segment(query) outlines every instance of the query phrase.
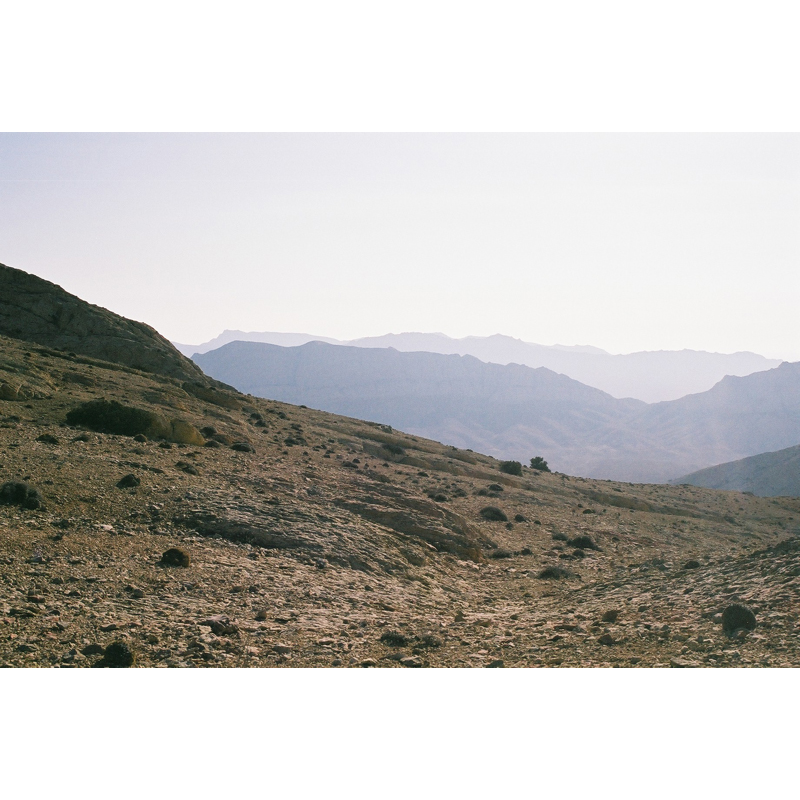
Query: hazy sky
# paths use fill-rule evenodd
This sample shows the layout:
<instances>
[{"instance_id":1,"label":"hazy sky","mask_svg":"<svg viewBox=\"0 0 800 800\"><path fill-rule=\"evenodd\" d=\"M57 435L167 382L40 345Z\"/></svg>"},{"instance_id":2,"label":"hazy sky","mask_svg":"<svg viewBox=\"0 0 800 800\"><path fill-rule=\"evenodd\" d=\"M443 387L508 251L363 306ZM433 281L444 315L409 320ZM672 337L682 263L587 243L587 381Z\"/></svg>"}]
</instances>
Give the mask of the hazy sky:
<instances>
[{"instance_id":1,"label":"hazy sky","mask_svg":"<svg viewBox=\"0 0 800 800\"><path fill-rule=\"evenodd\" d=\"M190 344L208 340L224 329L302 331L345 339L401 331L441 331L453 336L504 333L538 343L591 344L616 352L652 349L752 350L773 357L800 361L800 136L793 134L166 134L0 135L0 261L51 280L84 299L154 326L170 339Z\"/></svg>"}]
</instances>

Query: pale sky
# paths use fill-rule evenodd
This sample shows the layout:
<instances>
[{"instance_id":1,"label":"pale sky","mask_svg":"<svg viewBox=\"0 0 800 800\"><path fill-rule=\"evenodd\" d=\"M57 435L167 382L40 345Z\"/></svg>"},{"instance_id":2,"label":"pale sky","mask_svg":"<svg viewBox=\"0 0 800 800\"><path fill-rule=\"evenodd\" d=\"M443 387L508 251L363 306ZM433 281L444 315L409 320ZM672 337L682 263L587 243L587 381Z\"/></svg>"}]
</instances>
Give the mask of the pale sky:
<instances>
[{"instance_id":1,"label":"pale sky","mask_svg":"<svg viewBox=\"0 0 800 800\"><path fill-rule=\"evenodd\" d=\"M440 331L452 336L506 334L542 344L591 344L615 352L688 348L727 352L744 350L800 361L800 135L784 134L5 134L0 135L0 262L38 275L93 303L152 325L171 340L199 344L226 329L305 332L345 339L402 331Z\"/></svg>"}]
</instances>

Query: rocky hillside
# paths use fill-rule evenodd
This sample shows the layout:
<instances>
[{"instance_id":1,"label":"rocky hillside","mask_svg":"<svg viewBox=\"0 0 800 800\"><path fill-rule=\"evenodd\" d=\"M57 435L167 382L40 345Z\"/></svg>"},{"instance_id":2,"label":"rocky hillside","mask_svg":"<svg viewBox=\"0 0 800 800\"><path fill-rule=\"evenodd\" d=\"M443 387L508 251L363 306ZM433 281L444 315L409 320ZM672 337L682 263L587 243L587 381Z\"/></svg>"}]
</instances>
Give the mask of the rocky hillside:
<instances>
[{"instance_id":1,"label":"rocky hillside","mask_svg":"<svg viewBox=\"0 0 800 800\"><path fill-rule=\"evenodd\" d=\"M25 383L26 393L0 399L0 663L9 666L315 666L330 667L511 666L800 666L798 611L800 607L800 500L762 498L698 488L604 482L536 471L398 431L381 421L368 422L219 389L201 393L186 381L0 336L0 374Z\"/></svg>"},{"instance_id":2,"label":"rocky hillside","mask_svg":"<svg viewBox=\"0 0 800 800\"><path fill-rule=\"evenodd\" d=\"M336 346L315 342L298 347L280 347L263 343L235 342L194 358L206 373L252 394L367 419L377 419L417 434L464 448L527 462L533 455L544 455L554 468L573 475L631 481L662 482L707 466L800 442L800 364L785 363L776 368L744 377L726 377L710 391L658 404L619 399L544 368L488 364L467 356Z\"/></svg>"},{"instance_id":3,"label":"rocky hillside","mask_svg":"<svg viewBox=\"0 0 800 800\"><path fill-rule=\"evenodd\" d=\"M670 482L676 485L685 484L730 491L748 492L758 496L789 496L800 497L800 445L773 452L764 453L744 459L712 467L689 474Z\"/></svg>"},{"instance_id":4,"label":"rocky hillside","mask_svg":"<svg viewBox=\"0 0 800 800\"><path fill-rule=\"evenodd\" d=\"M144 323L129 320L97 306L92 305L68 293L58 286L28 273L0 264L0 334L53 348L132 367L145 371L193 381L205 381L202 373L191 361L180 354L170 342Z\"/></svg>"}]
</instances>

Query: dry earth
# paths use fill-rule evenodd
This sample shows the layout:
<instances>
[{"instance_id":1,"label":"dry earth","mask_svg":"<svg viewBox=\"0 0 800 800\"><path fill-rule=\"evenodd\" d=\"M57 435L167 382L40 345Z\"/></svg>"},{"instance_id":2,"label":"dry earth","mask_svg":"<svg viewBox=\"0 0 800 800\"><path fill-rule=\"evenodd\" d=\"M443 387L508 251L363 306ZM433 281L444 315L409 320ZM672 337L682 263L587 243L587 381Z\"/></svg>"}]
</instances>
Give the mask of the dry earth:
<instances>
[{"instance_id":1,"label":"dry earth","mask_svg":"<svg viewBox=\"0 0 800 800\"><path fill-rule=\"evenodd\" d=\"M525 469L521 478L502 473L496 460L394 431L385 426L227 392L205 395L174 379L0 337L0 398L0 431L0 483L24 481L41 493L40 509L0 504L0 662L8 666L90 666L134 653L136 666L799 666L800 501L678 486L638 485L575 478ZM220 446L185 445L81 430L64 422L68 411L100 396L191 424ZM732 603L744 603L756 614L756 629L724 634L721 613ZM191 559L188 567L163 564L161 555L171 548L181 549ZM503 511L509 522L485 520L479 512L490 505ZM548 566L568 570L566 578L539 577ZM140 482L128 488L116 486L128 474Z\"/></svg>"}]
</instances>

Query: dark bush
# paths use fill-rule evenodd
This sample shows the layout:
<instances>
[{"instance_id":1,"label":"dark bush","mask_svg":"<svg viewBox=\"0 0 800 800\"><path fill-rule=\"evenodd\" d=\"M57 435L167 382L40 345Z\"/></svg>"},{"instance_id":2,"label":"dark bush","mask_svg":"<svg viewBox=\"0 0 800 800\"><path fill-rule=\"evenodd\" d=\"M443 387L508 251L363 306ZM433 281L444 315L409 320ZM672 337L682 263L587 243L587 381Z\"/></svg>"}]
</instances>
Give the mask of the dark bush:
<instances>
[{"instance_id":1,"label":"dark bush","mask_svg":"<svg viewBox=\"0 0 800 800\"><path fill-rule=\"evenodd\" d=\"M523 515L519 513L515 515L514 520L515 522L520 523L527 522L527 518Z\"/></svg>"},{"instance_id":2,"label":"dark bush","mask_svg":"<svg viewBox=\"0 0 800 800\"><path fill-rule=\"evenodd\" d=\"M728 635L732 634L738 629L754 630L757 624L756 617L752 610L743 605L738 604L734 604L725 608L722 617L722 622L723 632Z\"/></svg>"},{"instance_id":3,"label":"dark bush","mask_svg":"<svg viewBox=\"0 0 800 800\"><path fill-rule=\"evenodd\" d=\"M0 486L0 505L15 505L26 509L33 510L41 508L43 504L39 491L25 483L19 482L8 482Z\"/></svg>"},{"instance_id":4,"label":"dark bush","mask_svg":"<svg viewBox=\"0 0 800 800\"><path fill-rule=\"evenodd\" d=\"M499 469L504 473L517 476L522 476L522 465L519 461L505 461L501 462Z\"/></svg>"},{"instance_id":5,"label":"dark bush","mask_svg":"<svg viewBox=\"0 0 800 800\"><path fill-rule=\"evenodd\" d=\"M544 458L540 456L535 457L531 458L530 463L531 468L540 471L546 472L550 472L548 465Z\"/></svg>"},{"instance_id":6,"label":"dark bush","mask_svg":"<svg viewBox=\"0 0 800 800\"><path fill-rule=\"evenodd\" d=\"M683 567L685 569L695 569L700 568L701 565L699 561L693 559L686 562Z\"/></svg>"},{"instance_id":7,"label":"dark bush","mask_svg":"<svg viewBox=\"0 0 800 800\"><path fill-rule=\"evenodd\" d=\"M163 553L160 562L161 565L171 567L188 567L190 563L190 556L184 551L178 548L171 548Z\"/></svg>"},{"instance_id":8,"label":"dark bush","mask_svg":"<svg viewBox=\"0 0 800 800\"><path fill-rule=\"evenodd\" d=\"M539 573L538 577L542 579L560 579L570 577L571 573L567 570L561 567L555 566L547 566Z\"/></svg>"},{"instance_id":9,"label":"dark bush","mask_svg":"<svg viewBox=\"0 0 800 800\"><path fill-rule=\"evenodd\" d=\"M498 548L490 553L490 557L494 559L502 559L511 558L514 554L513 552L504 548Z\"/></svg>"},{"instance_id":10,"label":"dark bush","mask_svg":"<svg viewBox=\"0 0 800 800\"><path fill-rule=\"evenodd\" d=\"M104 399L98 399L87 402L68 412L65 420L71 425L82 425L95 431L105 433L132 436L149 431L158 418L155 414L141 409L125 406L116 401L108 401Z\"/></svg>"},{"instance_id":11,"label":"dark bush","mask_svg":"<svg viewBox=\"0 0 800 800\"><path fill-rule=\"evenodd\" d=\"M139 478L133 474L127 474L120 479L116 484L117 488L125 489L126 488L134 488L139 486L141 482Z\"/></svg>"},{"instance_id":12,"label":"dark bush","mask_svg":"<svg viewBox=\"0 0 800 800\"><path fill-rule=\"evenodd\" d=\"M401 447L395 444L388 443L384 443L382 446L383 449L396 456L405 456L405 450Z\"/></svg>"},{"instance_id":13,"label":"dark bush","mask_svg":"<svg viewBox=\"0 0 800 800\"><path fill-rule=\"evenodd\" d=\"M385 644L392 647L403 647L408 645L411 641L406 636L401 633L394 631L388 631L380 636L380 641Z\"/></svg>"},{"instance_id":14,"label":"dark bush","mask_svg":"<svg viewBox=\"0 0 800 800\"><path fill-rule=\"evenodd\" d=\"M568 544L576 548L594 550L598 550L600 549L588 535L581 535L568 540Z\"/></svg>"},{"instance_id":15,"label":"dark bush","mask_svg":"<svg viewBox=\"0 0 800 800\"><path fill-rule=\"evenodd\" d=\"M190 424L178 419L169 420L157 413L125 405L113 400L98 399L84 403L67 413L66 420L69 425L80 425L98 432L135 437L138 433L152 438L159 438L176 442L201 446L206 442L198 431Z\"/></svg>"},{"instance_id":16,"label":"dark bush","mask_svg":"<svg viewBox=\"0 0 800 800\"><path fill-rule=\"evenodd\" d=\"M552 534L552 539L555 541L561 541L565 542L568 541L568 537L564 534L560 532L556 532Z\"/></svg>"},{"instance_id":17,"label":"dark bush","mask_svg":"<svg viewBox=\"0 0 800 800\"><path fill-rule=\"evenodd\" d=\"M489 521L508 522L508 517L498 508L491 505L480 510L480 516Z\"/></svg>"},{"instance_id":18,"label":"dark bush","mask_svg":"<svg viewBox=\"0 0 800 800\"><path fill-rule=\"evenodd\" d=\"M129 668L134 666L136 661L136 656L127 643L119 641L115 641L108 645L105 649L103 658L94 664L95 667L106 668Z\"/></svg>"},{"instance_id":19,"label":"dark bush","mask_svg":"<svg viewBox=\"0 0 800 800\"><path fill-rule=\"evenodd\" d=\"M502 485L495 483L491 484L486 488L490 491L495 492L502 492L504 491L504 487Z\"/></svg>"}]
</instances>

